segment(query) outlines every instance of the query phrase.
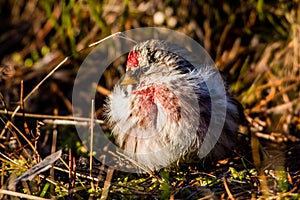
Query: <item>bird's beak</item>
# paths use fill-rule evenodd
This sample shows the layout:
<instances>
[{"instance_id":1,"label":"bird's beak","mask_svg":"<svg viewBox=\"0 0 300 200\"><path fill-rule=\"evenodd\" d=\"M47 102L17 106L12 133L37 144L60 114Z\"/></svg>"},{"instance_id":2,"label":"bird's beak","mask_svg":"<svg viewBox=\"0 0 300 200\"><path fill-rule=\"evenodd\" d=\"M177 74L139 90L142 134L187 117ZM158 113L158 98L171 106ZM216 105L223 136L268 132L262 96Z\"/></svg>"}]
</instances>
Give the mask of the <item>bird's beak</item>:
<instances>
[{"instance_id":1,"label":"bird's beak","mask_svg":"<svg viewBox=\"0 0 300 200\"><path fill-rule=\"evenodd\" d=\"M127 73L126 73L124 78L120 84L123 85L130 85L138 83L138 81L137 76L136 78L133 74Z\"/></svg>"}]
</instances>

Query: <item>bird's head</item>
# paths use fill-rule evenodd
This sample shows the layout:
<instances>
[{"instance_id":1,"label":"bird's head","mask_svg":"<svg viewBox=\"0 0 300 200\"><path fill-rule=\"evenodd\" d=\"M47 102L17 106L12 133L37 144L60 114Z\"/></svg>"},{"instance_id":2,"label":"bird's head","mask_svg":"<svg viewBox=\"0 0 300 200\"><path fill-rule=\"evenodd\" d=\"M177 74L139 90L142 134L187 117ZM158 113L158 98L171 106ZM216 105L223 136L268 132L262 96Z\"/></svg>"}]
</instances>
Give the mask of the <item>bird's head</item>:
<instances>
[{"instance_id":1,"label":"bird's head","mask_svg":"<svg viewBox=\"0 0 300 200\"><path fill-rule=\"evenodd\" d=\"M133 50L129 52L126 64L126 73L123 79L120 84L123 85L131 85L140 83L142 80L146 79L147 81L158 82L165 81L163 80L169 81L167 77L175 77L169 75L173 74L184 73L189 72L195 68L189 62L177 53L181 53L183 48L176 45L160 40L147 40L149 41L141 42L134 46ZM187 51L182 54L187 55L188 55ZM154 80L148 80L152 78Z\"/></svg>"},{"instance_id":2,"label":"bird's head","mask_svg":"<svg viewBox=\"0 0 300 200\"><path fill-rule=\"evenodd\" d=\"M129 100L129 111L126 117L127 123L131 120L135 122L135 126L140 127L152 127L152 130L159 131L167 121L174 123L178 123L181 118L181 101L179 97L179 90L176 90L181 86L184 88L189 88L188 82L184 80L185 74L183 74L181 68L186 65L189 70L193 67L186 60L174 53L167 42L159 40L150 40L136 44L129 53L126 64L126 72L124 76L118 84L119 91L123 94L123 98ZM113 110L119 110L116 105ZM193 92L193 88L191 88L189 92ZM117 103L120 105L121 100Z\"/></svg>"}]
</instances>

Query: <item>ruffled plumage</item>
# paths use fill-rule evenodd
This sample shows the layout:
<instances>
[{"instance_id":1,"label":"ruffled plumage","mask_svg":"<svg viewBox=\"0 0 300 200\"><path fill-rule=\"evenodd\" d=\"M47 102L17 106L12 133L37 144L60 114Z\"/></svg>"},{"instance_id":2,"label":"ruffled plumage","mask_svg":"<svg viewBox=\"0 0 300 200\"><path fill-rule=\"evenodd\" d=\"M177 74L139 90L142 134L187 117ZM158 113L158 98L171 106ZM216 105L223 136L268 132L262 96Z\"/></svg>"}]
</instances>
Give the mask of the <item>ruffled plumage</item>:
<instances>
[{"instance_id":1,"label":"ruffled plumage","mask_svg":"<svg viewBox=\"0 0 300 200\"><path fill-rule=\"evenodd\" d=\"M228 92L223 81L214 81L220 79L220 74L214 66L204 65L195 66L191 64L193 60L188 50L171 43L157 40L149 40L136 45L130 53L125 74L136 80L127 84L121 83L125 78L118 83L107 100L106 111L107 121L111 128L121 152L152 170L156 170L166 166L187 156L195 154L201 156L212 149L210 155L219 157L234 147L237 130L243 115L242 107ZM215 126L221 126L220 133L210 132L210 124L213 120ZM212 116L212 105L216 107L216 114ZM207 132L211 134L210 141L206 141Z\"/></svg>"}]
</instances>

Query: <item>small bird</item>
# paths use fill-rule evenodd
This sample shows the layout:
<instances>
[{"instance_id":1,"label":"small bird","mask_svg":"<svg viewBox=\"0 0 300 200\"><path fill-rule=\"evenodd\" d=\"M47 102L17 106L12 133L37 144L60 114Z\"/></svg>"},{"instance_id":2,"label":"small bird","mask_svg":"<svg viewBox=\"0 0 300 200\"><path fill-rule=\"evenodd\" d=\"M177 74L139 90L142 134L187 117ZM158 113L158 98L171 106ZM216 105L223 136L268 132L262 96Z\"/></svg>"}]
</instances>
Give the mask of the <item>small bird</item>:
<instances>
[{"instance_id":1,"label":"small bird","mask_svg":"<svg viewBox=\"0 0 300 200\"><path fill-rule=\"evenodd\" d=\"M106 120L112 131L120 151L143 166L151 170L156 170L189 157L206 155L205 151L213 150L208 154L212 157L219 158L235 146L238 127L243 117L243 109L239 102L232 97L223 81L214 81L219 74L216 67L205 64L196 65L191 62L193 58L190 51L185 48L173 43L161 40L148 40L136 44L129 53L126 64L126 73L115 86L112 92L107 99L105 107ZM210 125L221 127L220 133L210 132ZM226 110L216 109L212 112L214 104ZM217 141L205 141L206 136L212 140ZM214 84L206 84L209 82ZM224 119L222 124L222 116Z\"/></svg>"}]
</instances>

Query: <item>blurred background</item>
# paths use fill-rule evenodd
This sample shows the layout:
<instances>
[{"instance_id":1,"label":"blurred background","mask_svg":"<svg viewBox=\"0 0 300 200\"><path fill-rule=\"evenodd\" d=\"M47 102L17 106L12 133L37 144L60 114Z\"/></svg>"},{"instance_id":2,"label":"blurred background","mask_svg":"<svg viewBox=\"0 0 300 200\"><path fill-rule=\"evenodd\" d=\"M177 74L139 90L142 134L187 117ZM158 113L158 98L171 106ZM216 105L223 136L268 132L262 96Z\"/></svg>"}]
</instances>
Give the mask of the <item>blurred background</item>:
<instances>
[{"instance_id":1,"label":"blurred background","mask_svg":"<svg viewBox=\"0 0 300 200\"><path fill-rule=\"evenodd\" d=\"M67 56L73 57L46 80L30 97L21 110L32 113L65 116L72 114L71 98L73 83L79 66L89 51L88 45L106 37L114 33L140 27L165 27L185 34L200 43L210 55L219 69L223 71L228 82L228 86L234 95L244 106L250 129L244 128L240 132L253 136L247 141L252 152L248 152L253 165L259 175L272 176L269 172L264 173L266 169L284 172L283 181L272 187L272 194L276 195L276 192L299 191L299 162L300 112L300 5L298 0L242 0L233 2L229 0L186 0L162 1L116 0L104 1L82 0L78 1L22 0L1 0L0 5L0 54L1 130L1 152L10 157L15 157L23 144L19 144L15 148L9 147L11 134L5 127L12 116L6 111L13 111L30 91L53 69ZM104 75L98 87L97 116L101 118L103 100L124 71L124 59L120 58ZM25 118L29 129L24 128L24 119L12 122L22 131L37 132L36 118ZM2 167L2 186L7 178ZM270 190L269 181L266 181L265 190ZM294 173L292 178L288 179L289 170ZM46 150L45 156L50 152L51 144ZM273 189L281 184L281 189ZM62 133L68 128L62 128Z\"/></svg>"}]
</instances>

